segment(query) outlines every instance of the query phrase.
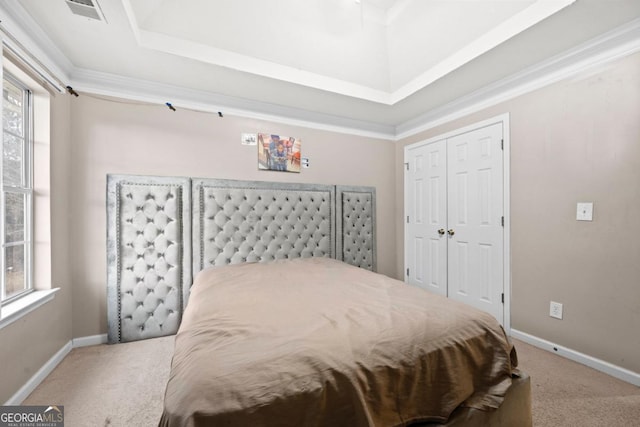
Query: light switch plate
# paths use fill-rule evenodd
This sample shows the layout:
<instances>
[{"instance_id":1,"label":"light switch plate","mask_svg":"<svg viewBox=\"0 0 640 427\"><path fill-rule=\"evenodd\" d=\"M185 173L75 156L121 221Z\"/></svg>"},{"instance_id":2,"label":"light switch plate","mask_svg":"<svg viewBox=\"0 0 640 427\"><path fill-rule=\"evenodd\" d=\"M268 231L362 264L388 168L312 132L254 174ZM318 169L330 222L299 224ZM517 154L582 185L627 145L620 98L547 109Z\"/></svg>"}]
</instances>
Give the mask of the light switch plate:
<instances>
[{"instance_id":1,"label":"light switch plate","mask_svg":"<svg viewBox=\"0 0 640 427\"><path fill-rule=\"evenodd\" d=\"M242 145L246 145L253 146L257 145L257 134L253 133L241 133L241 141Z\"/></svg>"},{"instance_id":2,"label":"light switch plate","mask_svg":"<svg viewBox=\"0 0 640 427\"><path fill-rule=\"evenodd\" d=\"M579 221L593 221L593 202L578 202L577 205L577 210L576 219Z\"/></svg>"}]
</instances>

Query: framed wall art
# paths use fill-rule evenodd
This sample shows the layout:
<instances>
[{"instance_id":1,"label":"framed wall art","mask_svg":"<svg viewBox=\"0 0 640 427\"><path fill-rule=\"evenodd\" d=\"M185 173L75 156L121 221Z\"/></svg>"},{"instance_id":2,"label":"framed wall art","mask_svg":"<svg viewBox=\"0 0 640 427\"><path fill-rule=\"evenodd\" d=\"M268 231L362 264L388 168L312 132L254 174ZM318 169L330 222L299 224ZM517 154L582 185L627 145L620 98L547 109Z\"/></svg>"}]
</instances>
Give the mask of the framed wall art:
<instances>
[{"instance_id":1,"label":"framed wall art","mask_svg":"<svg viewBox=\"0 0 640 427\"><path fill-rule=\"evenodd\" d=\"M263 133L258 133L258 169L263 170L267 170L299 173L301 161L301 146L302 142L299 138Z\"/></svg>"}]
</instances>

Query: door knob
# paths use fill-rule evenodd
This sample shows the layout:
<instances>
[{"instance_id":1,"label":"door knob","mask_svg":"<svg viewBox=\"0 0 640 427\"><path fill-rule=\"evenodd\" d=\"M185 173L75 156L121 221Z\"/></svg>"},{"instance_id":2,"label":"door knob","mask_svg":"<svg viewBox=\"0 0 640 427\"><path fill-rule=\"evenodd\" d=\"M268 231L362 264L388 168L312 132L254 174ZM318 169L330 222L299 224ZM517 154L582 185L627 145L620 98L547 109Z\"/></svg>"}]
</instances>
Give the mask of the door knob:
<instances>
[{"instance_id":1,"label":"door knob","mask_svg":"<svg viewBox=\"0 0 640 427\"><path fill-rule=\"evenodd\" d=\"M453 236L455 233L456 232L452 229L449 229L448 232L449 236Z\"/></svg>"},{"instance_id":2,"label":"door knob","mask_svg":"<svg viewBox=\"0 0 640 427\"><path fill-rule=\"evenodd\" d=\"M439 229L438 232L438 234L442 236L443 235L445 234L445 230L443 229Z\"/></svg>"}]
</instances>

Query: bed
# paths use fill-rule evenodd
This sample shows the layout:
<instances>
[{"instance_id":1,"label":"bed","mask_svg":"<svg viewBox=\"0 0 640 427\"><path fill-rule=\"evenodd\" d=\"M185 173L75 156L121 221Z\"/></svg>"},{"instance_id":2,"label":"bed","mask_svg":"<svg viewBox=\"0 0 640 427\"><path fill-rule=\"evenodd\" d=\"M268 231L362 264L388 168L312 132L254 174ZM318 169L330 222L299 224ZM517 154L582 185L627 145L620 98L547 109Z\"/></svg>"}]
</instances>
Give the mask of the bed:
<instances>
[{"instance_id":1,"label":"bed","mask_svg":"<svg viewBox=\"0 0 640 427\"><path fill-rule=\"evenodd\" d=\"M176 333L175 349L160 426L326 426L531 425L530 384L527 376L518 372L516 352L498 323L490 315L375 273L375 188L182 178L111 175L108 180L108 299L109 341L116 343Z\"/></svg>"}]
</instances>

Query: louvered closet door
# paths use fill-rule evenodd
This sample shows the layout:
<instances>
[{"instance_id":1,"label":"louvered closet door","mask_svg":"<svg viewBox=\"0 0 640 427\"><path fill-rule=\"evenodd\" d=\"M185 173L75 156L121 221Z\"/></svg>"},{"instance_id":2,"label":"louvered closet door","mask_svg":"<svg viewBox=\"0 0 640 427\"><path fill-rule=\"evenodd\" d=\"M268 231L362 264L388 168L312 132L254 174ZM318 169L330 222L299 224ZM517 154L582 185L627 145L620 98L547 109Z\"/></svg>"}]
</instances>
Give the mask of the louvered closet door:
<instances>
[{"instance_id":1,"label":"louvered closet door","mask_svg":"<svg viewBox=\"0 0 640 427\"><path fill-rule=\"evenodd\" d=\"M502 123L493 125L447 139L448 225L448 297L469 304L492 314L503 324L503 305L501 301L504 283L504 267L503 239L504 229L502 225L503 205L503 156L501 147L502 135Z\"/></svg>"},{"instance_id":2,"label":"louvered closet door","mask_svg":"<svg viewBox=\"0 0 640 427\"><path fill-rule=\"evenodd\" d=\"M418 147L409 151L407 178L406 184L408 188L407 206L407 234L406 251L409 283L442 295L447 295L447 239L445 234L447 215L447 198L446 169L447 165L446 140L442 140Z\"/></svg>"}]
</instances>

